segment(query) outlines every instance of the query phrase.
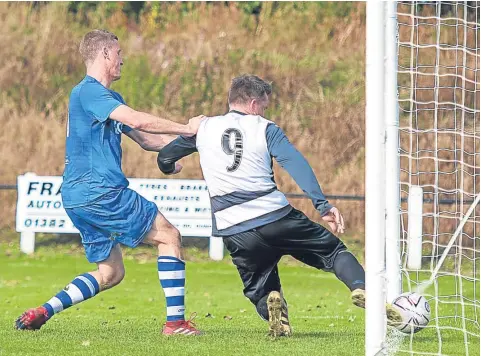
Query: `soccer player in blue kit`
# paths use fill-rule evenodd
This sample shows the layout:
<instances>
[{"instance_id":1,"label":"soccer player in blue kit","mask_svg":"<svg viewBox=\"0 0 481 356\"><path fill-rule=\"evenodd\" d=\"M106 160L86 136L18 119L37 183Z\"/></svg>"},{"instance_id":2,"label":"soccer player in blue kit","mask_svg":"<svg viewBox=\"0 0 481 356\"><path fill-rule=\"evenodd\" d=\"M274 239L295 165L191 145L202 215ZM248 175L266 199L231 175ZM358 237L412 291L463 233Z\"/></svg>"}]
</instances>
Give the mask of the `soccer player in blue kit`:
<instances>
[{"instance_id":1,"label":"soccer player in blue kit","mask_svg":"<svg viewBox=\"0 0 481 356\"><path fill-rule=\"evenodd\" d=\"M64 207L73 224L80 232L88 261L97 264L97 270L77 276L62 290L41 306L26 311L15 322L16 329L38 329L56 314L120 283L125 274L120 244L132 247L138 246L141 242L156 246L158 250L158 274L166 299L167 319L162 331L164 335L198 335L200 332L191 321L184 318L185 262L181 260L181 237L179 231L167 221L154 204L128 188L128 182L121 169L121 134L124 133L147 150L158 151L174 137L162 134L190 136L196 135L202 116L191 119L187 126L134 110L127 106L119 93L109 89L112 82L120 78L123 63L118 38L106 30L93 30L85 35L80 45L80 52L86 65L87 75L71 92L69 104L69 117L67 128L65 167L61 192ZM174 171L178 172L181 168L179 164Z\"/></svg>"}]
</instances>

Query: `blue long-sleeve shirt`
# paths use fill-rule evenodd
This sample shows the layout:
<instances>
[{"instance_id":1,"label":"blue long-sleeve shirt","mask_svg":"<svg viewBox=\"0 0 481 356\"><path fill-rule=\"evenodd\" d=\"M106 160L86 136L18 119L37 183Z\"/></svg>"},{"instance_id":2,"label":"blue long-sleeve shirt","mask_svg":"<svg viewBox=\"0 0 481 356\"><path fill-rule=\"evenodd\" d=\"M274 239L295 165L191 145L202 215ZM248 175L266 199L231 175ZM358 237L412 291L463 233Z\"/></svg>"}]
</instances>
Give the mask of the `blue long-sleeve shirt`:
<instances>
[{"instance_id":1,"label":"blue long-sleeve shirt","mask_svg":"<svg viewBox=\"0 0 481 356\"><path fill-rule=\"evenodd\" d=\"M316 177L313 172L312 168L302 154L292 145L283 131L276 124L268 124L266 131L266 137L268 150L271 156L276 159L280 166L287 171L307 196L311 199L314 206L320 213L323 217L332 207L328 202L321 189Z\"/></svg>"}]
</instances>

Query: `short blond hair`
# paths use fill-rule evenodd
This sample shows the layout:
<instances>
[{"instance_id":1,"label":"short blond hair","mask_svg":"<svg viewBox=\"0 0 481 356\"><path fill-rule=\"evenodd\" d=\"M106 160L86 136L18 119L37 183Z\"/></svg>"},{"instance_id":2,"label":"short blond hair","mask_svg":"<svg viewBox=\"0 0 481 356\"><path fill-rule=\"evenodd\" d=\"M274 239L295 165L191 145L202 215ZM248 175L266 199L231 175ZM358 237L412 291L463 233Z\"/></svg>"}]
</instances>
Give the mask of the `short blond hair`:
<instances>
[{"instance_id":1,"label":"short blond hair","mask_svg":"<svg viewBox=\"0 0 481 356\"><path fill-rule=\"evenodd\" d=\"M94 61L98 54L104 47L111 48L114 42L118 41L118 37L114 34L106 30L97 29L89 32L84 36L81 42L79 47L79 51L82 57L84 62L87 63Z\"/></svg>"}]
</instances>

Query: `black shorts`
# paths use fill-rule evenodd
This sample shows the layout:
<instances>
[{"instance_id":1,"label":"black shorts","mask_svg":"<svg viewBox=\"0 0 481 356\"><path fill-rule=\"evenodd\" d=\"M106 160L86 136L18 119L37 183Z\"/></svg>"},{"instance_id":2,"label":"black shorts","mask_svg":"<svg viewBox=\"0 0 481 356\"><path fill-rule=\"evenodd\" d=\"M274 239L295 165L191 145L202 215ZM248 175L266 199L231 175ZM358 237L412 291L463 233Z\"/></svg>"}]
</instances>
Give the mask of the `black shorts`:
<instances>
[{"instance_id":1,"label":"black shorts","mask_svg":"<svg viewBox=\"0 0 481 356\"><path fill-rule=\"evenodd\" d=\"M327 271L332 271L334 259L340 251L346 250L346 247L341 240L324 227L312 221L300 211L293 208L290 213L278 221L244 232L222 238L228 250L244 284L244 295L255 305L262 297L275 290L279 292L281 287L277 265L281 257L285 255L290 255L296 259L310 266Z\"/></svg>"}]
</instances>

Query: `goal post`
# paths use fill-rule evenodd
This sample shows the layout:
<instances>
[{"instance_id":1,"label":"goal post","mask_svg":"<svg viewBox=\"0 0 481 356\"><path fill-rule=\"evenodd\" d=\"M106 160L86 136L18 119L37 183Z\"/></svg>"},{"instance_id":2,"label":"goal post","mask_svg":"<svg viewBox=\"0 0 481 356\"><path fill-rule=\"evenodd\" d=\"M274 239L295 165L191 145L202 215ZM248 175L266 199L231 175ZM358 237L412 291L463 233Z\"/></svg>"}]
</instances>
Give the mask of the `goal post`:
<instances>
[{"instance_id":1,"label":"goal post","mask_svg":"<svg viewBox=\"0 0 481 356\"><path fill-rule=\"evenodd\" d=\"M366 212L365 220L366 262L366 355L480 355L481 239L481 137L480 98L481 56L480 15L481 1L417 1L381 2L368 0L366 7ZM397 334L387 327L385 313L382 309L385 302L390 302L403 291L415 291L425 296L431 307L431 322L419 334L405 335Z\"/></svg>"},{"instance_id":2,"label":"goal post","mask_svg":"<svg viewBox=\"0 0 481 356\"><path fill-rule=\"evenodd\" d=\"M383 18L384 2L368 1L366 5L366 79L366 107L366 159L365 178L366 182L365 203L365 240L366 300L366 321L365 346L367 355L376 355L384 349L383 343L386 330L384 303L385 253L385 222L384 218L385 210L384 183L385 161L384 157L385 147L384 109L384 71L378 68L383 68L384 62Z\"/></svg>"},{"instance_id":3,"label":"goal post","mask_svg":"<svg viewBox=\"0 0 481 356\"><path fill-rule=\"evenodd\" d=\"M386 133L386 168L385 173L386 181L385 190L386 210L385 217L386 225L385 229L386 249L386 300L391 301L401 293L401 275L400 242L399 236L400 226L400 161L398 153L399 145L399 112L397 100L397 68L398 64L397 53L397 5L395 1L387 1L385 5L384 13L385 25L384 35L385 39L385 64L384 68L385 84L385 90L384 113Z\"/></svg>"}]
</instances>

